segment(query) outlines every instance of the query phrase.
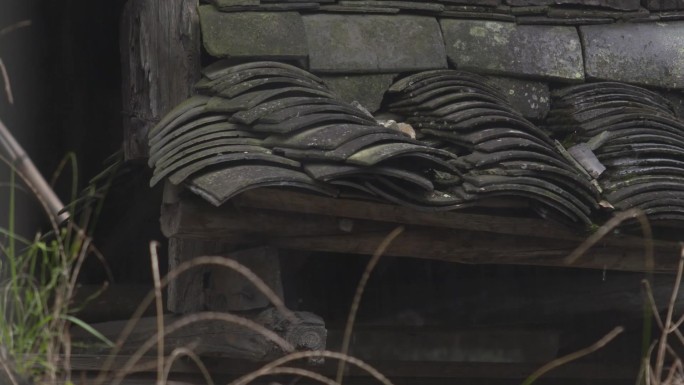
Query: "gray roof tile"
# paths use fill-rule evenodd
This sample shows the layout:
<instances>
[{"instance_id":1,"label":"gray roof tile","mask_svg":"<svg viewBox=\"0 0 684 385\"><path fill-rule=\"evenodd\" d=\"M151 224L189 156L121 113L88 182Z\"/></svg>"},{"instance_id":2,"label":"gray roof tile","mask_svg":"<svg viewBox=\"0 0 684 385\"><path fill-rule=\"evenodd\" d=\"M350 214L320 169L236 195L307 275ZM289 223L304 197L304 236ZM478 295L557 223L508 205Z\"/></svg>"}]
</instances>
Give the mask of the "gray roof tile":
<instances>
[{"instance_id":1,"label":"gray roof tile","mask_svg":"<svg viewBox=\"0 0 684 385\"><path fill-rule=\"evenodd\" d=\"M343 75L321 76L322 79L334 93L338 95L342 100L348 103L355 101L359 102L363 107L372 112L377 111L380 107L384 94L391 84L396 74L369 74L367 75Z\"/></svg>"}]
</instances>

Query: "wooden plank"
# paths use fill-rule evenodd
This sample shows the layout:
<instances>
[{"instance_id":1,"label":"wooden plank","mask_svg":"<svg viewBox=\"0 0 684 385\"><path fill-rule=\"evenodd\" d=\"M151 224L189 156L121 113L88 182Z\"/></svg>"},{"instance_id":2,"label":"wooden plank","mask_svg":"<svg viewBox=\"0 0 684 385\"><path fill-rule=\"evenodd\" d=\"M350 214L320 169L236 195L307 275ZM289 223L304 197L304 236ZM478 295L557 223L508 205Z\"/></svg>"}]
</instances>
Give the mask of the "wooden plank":
<instances>
[{"instance_id":1,"label":"wooden plank","mask_svg":"<svg viewBox=\"0 0 684 385\"><path fill-rule=\"evenodd\" d=\"M245 327L221 320L208 319L195 322L167 335L164 341L166 354L170 354L175 348L193 346L193 350L197 355L228 357L235 359L244 359L252 361L269 361L285 354L278 346L261 334ZM283 316L274 308L269 308L260 312L244 313L239 315L273 331L292 345L302 350L318 350L325 349L327 332L323 321L320 317L304 312L295 312L296 322L291 322ZM133 354L150 338L154 336L158 330L156 317L147 317L139 320L135 328L121 349L121 354ZM105 354L110 350L87 332L81 329L74 329L72 335L75 345L74 354ZM116 340L128 321L114 321L89 325L111 340ZM164 320L167 326L182 319L182 316L168 315ZM154 346L146 354L152 356L156 354ZM192 316L201 316L201 312Z\"/></svg>"},{"instance_id":2,"label":"wooden plank","mask_svg":"<svg viewBox=\"0 0 684 385\"><path fill-rule=\"evenodd\" d=\"M108 285L104 292L101 285L79 285L76 289L73 303L77 305L84 304L84 307L79 309L76 315L84 321L89 323L102 322L109 320L114 320L129 319L134 313L138 306L147 295L153 290L153 286L149 284L114 283ZM145 315L154 315L154 307L151 306L146 310ZM89 302L86 300L92 298Z\"/></svg>"},{"instance_id":3,"label":"wooden plank","mask_svg":"<svg viewBox=\"0 0 684 385\"><path fill-rule=\"evenodd\" d=\"M384 362L371 360L367 362L385 375L392 379L402 378L426 380L444 378L499 379L511 379L522 380L539 368L543 363L530 364L508 363L404 362L395 361ZM544 378L557 379L586 379L595 380L610 379L633 380L638 372L638 365L611 364L590 362L577 362L564 365L548 373ZM263 365L231 359L213 358L204 362L212 375L226 375L237 376L252 372ZM74 354L71 358L73 372L86 371L90 372L99 370L106 356ZM322 366L314 367L295 364L287 366L303 367L331 377L336 373L337 365L334 360L327 360ZM178 360L172 369L172 373L200 373L192 363ZM156 369L156 360L150 356L139 360L138 371L153 373ZM347 376L354 378L365 378L369 375L353 366L347 365ZM113 371L122 367L129 357L124 355L116 357Z\"/></svg>"},{"instance_id":4,"label":"wooden plank","mask_svg":"<svg viewBox=\"0 0 684 385\"><path fill-rule=\"evenodd\" d=\"M423 212L412 209L394 205L356 200L330 198L316 195L282 190L266 189L256 189L244 193L233 199L233 203L239 207L248 207L293 212L300 214L319 214L349 218L366 219L387 222L489 232L505 234L522 235L534 234L541 237L560 239L578 239L578 234L553 222L535 218L504 217L464 213L455 211L445 212Z\"/></svg>"},{"instance_id":5,"label":"wooden plank","mask_svg":"<svg viewBox=\"0 0 684 385\"><path fill-rule=\"evenodd\" d=\"M287 211L263 210L250 207L226 205L217 209L197 199L182 199L174 204L163 205L162 214L162 227L166 236L205 239L219 239L245 245L267 244L278 248L341 253L372 254L389 231L398 225L389 219L398 219L400 223L407 222L433 223L433 227L423 226L407 226L406 231L386 250L386 255L393 256L436 259L464 263L519 264L549 266L565 266L563 261L584 239L576 235L570 236L549 237L543 228L535 227L536 219L522 219L524 225L516 225L516 218L488 217L490 224L480 215L475 227L489 231L476 231L456 227L471 227L466 224L457 224L460 213L442 213L441 219L431 220L433 213L428 214L393 206L362 202L338 200L307 195L293 196L286 192L282 197L278 194L271 196L270 207L280 207ZM574 266L578 267L632 271L644 271L645 267L643 240L612 237L604 240L586 253ZM680 246L671 242L657 242L655 270L662 272L672 271L676 267ZM377 216L362 213L365 207L374 214L376 209L383 214L397 212L398 217L375 220L350 219L349 213L353 217ZM313 209L307 210L302 202L286 206L284 199L293 198L292 202L310 196ZM411 213L416 214L417 220L412 219ZM324 216L327 207L331 212ZM434 227L441 223L444 227Z\"/></svg>"},{"instance_id":6,"label":"wooden plank","mask_svg":"<svg viewBox=\"0 0 684 385\"><path fill-rule=\"evenodd\" d=\"M457 211L439 212L425 212L389 204L347 199L338 199L316 195L276 189L257 189L246 192L231 200L235 206L292 212L299 214L316 214L347 218L364 219L383 222L436 227L451 229L477 231L555 239L569 240L579 242L583 241L588 235L561 225L552 221L536 218L465 213ZM619 237L606 237L600 244L643 247L643 240L637 237L621 236ZM655 240L655 243L670 248L675 243Z\"/></svg>"},{"instance_id":7,"label":"wooden plank","mask_svg":"<svg viewBox=\"0 0 684 385\"><path fill-rule=\"evenodd\" d=\"M200 45L199 22L197 12L198 0L129 0L122 15L120 27L120 47L122 66L122 92L124 115L124 151L126 160L142 160L148 157L147 132L161 117L182 101L191 95L192 85L199 79L200 61Z\"/></svg>"},{"instance_id":8,"label":"wooden plank","mask_svg":"<svg viewBox=\"0 0 684 385\"><path fill-rule=\"evenodd\" d=\"M506 235L492 235L480 232L445 231L441 229L419 228L408 228L386 250L385 255L392 256L434 259L454 262L480 264L508 264L567 267L563 261L575 248L578 244L568 241L555 241L547 239ZM387 233L366 233L362 234L277 238L267 238L263 241L279 248L341 253L366 254L373 254ZM597 246L586 253L573 267L627 271L646 271L644 249L614 246ZM654 268L655 272L675 272L679 257L679 249L674 246L670 248L661 247L656 250Z\"/></svg>"}]
</instances>

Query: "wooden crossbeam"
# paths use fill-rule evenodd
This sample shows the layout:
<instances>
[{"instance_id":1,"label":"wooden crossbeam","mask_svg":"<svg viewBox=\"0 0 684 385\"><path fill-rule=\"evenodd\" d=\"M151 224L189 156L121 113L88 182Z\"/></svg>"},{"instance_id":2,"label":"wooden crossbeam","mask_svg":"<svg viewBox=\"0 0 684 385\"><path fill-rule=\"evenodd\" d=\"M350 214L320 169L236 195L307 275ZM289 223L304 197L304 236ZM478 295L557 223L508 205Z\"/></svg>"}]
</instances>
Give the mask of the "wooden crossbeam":
<instances>
[{"instance_id":1,"label":"wooden crossbeam","mask_svg":"<svg viewBox=\"0 0 684 385\"><path fill-rule=\"evenodd\" d=\"M389 231L400 225L405 225L407 230L387 248L386 255L393 256L434 259L464 263L515 264L549 266L567 266L563 260L588 237L548 220L453 212L422 212L407 208L385 204L347 199L337 199L289 191L261 189L244 193L222 207L216 208L195 197L186 197L164 205L162 215L162 230L167 237L215 239L238 245L269 245L277 248L339 253L372 254ZM600 241L572 266L578 267L630 271L644 271L646 264L643 239L613 234ZM655 241L655 272L673 271L679 259L679 245L673 242Z\"/></svg>"}]
</instances>

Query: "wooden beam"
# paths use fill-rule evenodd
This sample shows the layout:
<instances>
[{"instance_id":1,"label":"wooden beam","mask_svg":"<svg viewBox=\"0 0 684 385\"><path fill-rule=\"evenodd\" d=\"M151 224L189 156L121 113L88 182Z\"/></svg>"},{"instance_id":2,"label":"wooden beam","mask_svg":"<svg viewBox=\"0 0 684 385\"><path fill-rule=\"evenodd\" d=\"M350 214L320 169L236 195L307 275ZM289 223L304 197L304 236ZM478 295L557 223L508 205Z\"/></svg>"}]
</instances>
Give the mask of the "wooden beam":
<instances>
[{"instance_id":1,"label":"wooden beam","mask_svg":"<svg viewBox=\"0 0 684 385\"><path fill-rule=\"evenodd\" d=\"M235 359L244 359L252 361L268 361L281 356L285 353L274 343L255 331L239 325L219 320L203 320L191 324L166 336L165 341L165 354L169 354L175 349L181 347L194 346L193 350L197 355L227 357ZM297 322L290 322L273 307L257 313L241 313L240 316L251 320L275 332L292 345L302 350L318 350L325 349L327 332L323 321L320 317L304 312L295 312ZM139 320L134 330L122 347L121 354L132 354L158 331L156 317L147 317ZM71 336L75 342L74 354L105 354L110 350L87 332L80 329L74 329ZM89 325L111 340L116 340L128 321L114 321ZM181 319L182 316L168 315L164 320L167 326ZM148 356L157 354L153 348L147 354ZM192 316L201 316L201 312Z\"/></svg>"},{"instance_id":2,"label":"wooden beam","mask_svg":"<svg viewBox=\"0 0 684 385\"><path fill-rule=\"evenodd\" d=\"M506 264L569 267L563 260L574 250L578 243L531 237L526 238L507 235L495 235L479 232L453 231L426 228L408 228L386 250L385 255L392 256L433 259L454 262L478 264ZM281 237L264 238L270 245L281 248L340 253L373 254L387 233L366 233L325 236ZM644 250L630 247L608 246L599 246L588 251L573 267L627 271L646 271ZM659 248L655 256L655 272L674 272L678 261L678 247Z\"/></svg>"},{"instance_id":3,"label":"wooden beam","mask_svg":"<svg viewBox=\"0 0 684 385\"><path fill-rule=\"evenodd\" d=\"M512 218L455 213L424 213L395 206L365 202L326 198L282 191L276 193L272 191L262 195L243 195L235 200L235 206L229 204L216 208L196 198L184 198L162 207L162 228L165 235L171 237L214 239L245 245L267 244L278 248L339 253L372 254L389 231L401 224L408 224L405 232L386 250L386 255L393 256L435 259L463 263L516 264L551 266L566 266L563 260L585 239L546 221L529 218ZM643 240L634 238L610 236L592 248L573 266L578 267L632 271L645 271L645 262ZM672 272L678 262L679 246L673 242L656 242L655 272ZM549 225L552 229L550 235L546 231Z\"/></svg>"},{"instance_id":4,"label":"wooden beam","mask_svg":"<svg viewBox=\"0 0 684 385\"><path fill-rule=\"evenodd\" d=\"M369 364L391 379L417 379L424 380L444 378L497 379L525 379L544 363L531 364L507 363L427 362L382 362L370 360ZM605 380L613 379L626 380L634 380L638 372L638 365L611 364L590 362L574 362L562 366L548 373L543 377L550 379L574 379ZM263 365L231 359L213 358L204 362L212 375L225 375L236 376L246 374L258 369ZM71 364L74 372L91 372L99 370L106 356L76 354L71 356ZM316 367L305 366L296 363L288 366L303 367L333 378L337 368L337 361L327 360L322 366ZM172 373L199 374L198 370L192 363L179 360L173 366ZM141 359L136 367L137 371L151 373L156 371L156 360L152 356ZM368 374L353 366L347 365L347 377L366 378ZM129 357L124 355L116 358L113 370L114 372L124 364ZM404 381L396 383L408 383Z\"/></svg>"},{"instance_id":5,"label":"wooden beam","mask_svg":"<svg viewBox=\"0 0 684 385\"><path fill-rule=\"evenodd\" d=\"M395 205L357 200L339 199L290 191L269 189L257 189L248 191L236 197L232 201L235 206L292 212L299 214L314 214L406 224L439 227L451 229L481 231L504 234L523 235L537 234L538 236L546 238L575 240L579 238L578 234L553 222L536 218L509 217L464 213L456 211L442 212L424 212Z\"/></svg>"},{"instance_id":6,"label":"wooden beam","mask_svg":"<svg viewBox=\"0 0 684 385\"><path fill-rule=\"evenodd\" d=\"M148 130L165 114L191 94L193 84L199 79L200 63L200 46L199 19L197 14L198 0L129 0L122 15L120 29L120 49L122 65L122 91L124 116L124 151L126 160L143 160L148 157L147 138Z\"/></svg>"}]
</instances>

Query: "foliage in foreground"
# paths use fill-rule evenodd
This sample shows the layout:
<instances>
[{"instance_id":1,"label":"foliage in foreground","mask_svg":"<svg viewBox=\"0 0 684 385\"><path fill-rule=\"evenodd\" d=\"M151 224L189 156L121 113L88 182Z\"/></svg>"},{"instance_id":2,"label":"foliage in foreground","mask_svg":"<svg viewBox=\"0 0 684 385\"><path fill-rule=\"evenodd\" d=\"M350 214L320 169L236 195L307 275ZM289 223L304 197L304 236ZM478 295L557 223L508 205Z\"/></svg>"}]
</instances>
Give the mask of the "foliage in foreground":
<instances>
[{"instance_id":1,"label":"foliage in foreground","mask_svg":"<svg viewBox=\"0 0 684 385\"><path fill-rule=\"evenodd\" d=\"M82 193L81 198L90 198L87 205L71 206L67 214L51 211L46 203L42 193L30 179L15 167L15 163L4 157L0 158L10 170L8 221L8 229L0 228L0 316L0 358L7 371L9 366L20 375L40 381L55 382L59 375L70 371L68 359L71 348L69 329L72 324L78 325L111 345L102 335L73 315L78 309L72 301L79 273L86 258L97 253L88 234L94 227L94 221L101 204L102 191L94 188L92 184ZM15 234L15 218L23 213L16 213L15 195L19 187L15 180L17 176L45 210L52 229L44 235L37 234L32 241ZM67 156L56 174L71 160L74 192L77 185L77 171L74 156ZM66 222L57 223L63 217L69 218Z\"/></svg>"}]
</instances>

